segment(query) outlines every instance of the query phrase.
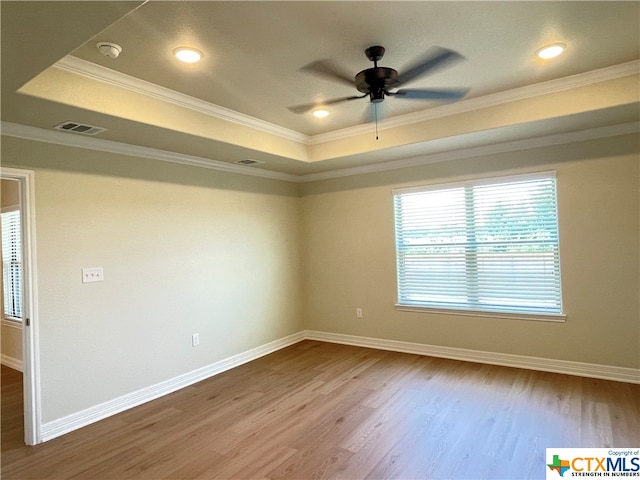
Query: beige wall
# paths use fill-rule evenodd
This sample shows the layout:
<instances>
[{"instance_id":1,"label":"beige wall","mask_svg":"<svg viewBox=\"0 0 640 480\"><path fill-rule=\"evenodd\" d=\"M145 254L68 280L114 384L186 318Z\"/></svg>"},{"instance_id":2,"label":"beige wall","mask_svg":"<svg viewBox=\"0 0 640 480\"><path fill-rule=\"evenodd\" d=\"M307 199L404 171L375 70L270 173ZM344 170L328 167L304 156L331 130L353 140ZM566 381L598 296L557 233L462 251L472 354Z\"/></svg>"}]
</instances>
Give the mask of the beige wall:
<instances>
[{"instance_id":1,"label":"beige wall","mask_svg":"<svg viewBox=\"0 0 640 480\"><path fill-rule=\"evenodd\" d=\"M22 327L19 323L8 321L4 322L4 308L0 306L0 316L2 317L1 332L0 350L3 362L13 367L17 367L21 365L22 361ZM19 189L19 181L2 179L0 190L2 210L19 208L20 204ZM3 279L0 274L0 294L4 292ZM0 296L0 305L3 305L3 295Z\"/></svg>"},{"instance_id":2,"label":"beige wall","mask_svg":"<svg viewBox=\"0 0 640 480\"><path fill-rule=\"evenodd\" d=\"M13 368L21 369L22 361L22 329L20 324L13 322L7 322L2 324L1 343L1 351L3 363Z\"/></svg>"},{"instance_id":3,"label":"beige wall","mask_svg":"<svg viewBox=\"0 0 640 480\"><path fill-rule=\"evenodd\" d=\"M0 195L1 193L1 203L2 209L15 209L19 208L20 201L19 194L19 182L16 180L2 179L1 182Z\"/></svg>"},{"instance_id":4,"label":"beige wall","mask_svg":"<svg viewBox=\"0 0 640 480\"><path fill-rule=\"evenodd\" d=\"M638 135L612 138L436 164L382 173L316 182L304 187L302 200L305 307L306 329L485 351L636 368L640 367L639 256L639 176ZM392 189L403 186L444 183L463 179L557 169L562 285L566 323L556 323L396 311L396 278ZM363 308L364 319L356 319L356 307Z\"/></svg>"},{"instance_id":5,"label":"beige wall","mask_svg":"<svg viewBox=\"0 0 640 480\"><path fill-rule=\"evenodd\" d=\"M305 329L599 364L638 368L640 231L638 136L626 136L425 166L300 185L137 158L3 137L3 164L35 170L36 225L43 422L49 422ZM395 311L396 291L392 187L552 169L558 172L562 273L565 309L569 319L563 324ZM81 268L103 266L105 282L82 285ZM201 345L194 349L190 344L191 333L200 333ZM355 319L355 307L364 308L364 319Z\"/></svg>"},{"instance_id":6,"label":"beige wall","mask_svg":"<svg viewBox=\"0 0 640 480\"><path fill-rule=\"evenodd\" d=\"M2 141L3 162L35 170L35 186L42 413L44 423L194 370L301 330L301 296L299 288L299 204L296 185L115 155L7 138ZM105 282L81 284L81 268L103 266ZM200 347L191 347L191 334L200 333ZM47 165L55 165L59 170L49 170Z\"/></svg>"}]
</instances>

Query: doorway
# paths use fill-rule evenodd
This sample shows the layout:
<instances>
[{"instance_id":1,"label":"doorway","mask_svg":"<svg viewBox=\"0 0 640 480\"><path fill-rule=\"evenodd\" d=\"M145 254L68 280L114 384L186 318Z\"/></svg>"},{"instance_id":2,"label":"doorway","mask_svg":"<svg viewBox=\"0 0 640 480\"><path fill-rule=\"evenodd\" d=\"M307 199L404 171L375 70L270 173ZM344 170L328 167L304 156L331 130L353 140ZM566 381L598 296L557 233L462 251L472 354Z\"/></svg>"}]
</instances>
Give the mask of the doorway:
<instances>
[{"instance_id":1,"label":"doorway","mask_svg":"<svg viewBox=\"0 0 640 480\"><path fill-rule=\"evenodd\" d=\"M3 336L6 322L9 328L21 331L21 343L12 347L14 353L21 350L21 359L15 359L14 368L21 366L23 374L24 440L27 445L34 445L41 442L39 371L38 326L37 303L34 182L34 171L7 168L3 168L0 174L3 187L7 186L12 192L2 213L15 212L5 216L6 226L13 232L19 234L19 242L7 246L12 254L6 257L10 264L5 272L3 260Z\"/></svg>"},{"instance_id":2,"label":"doorway","mask_svg":"<svg viewBox=\"0 0 640 480\"><path fill-rule=\"evenodd\" d=\"M1 354L2 364L22 372L22 325L23 321L22 304L22 240L21 227L20 184L18 180L2 178L0 187L1 199L1 221L0 230L2 238L1 248L2 256L2 276L0 282L2 287L0 294L2 310L0 310L2 323L2 339Z\"/></svg>"}]
</instances>

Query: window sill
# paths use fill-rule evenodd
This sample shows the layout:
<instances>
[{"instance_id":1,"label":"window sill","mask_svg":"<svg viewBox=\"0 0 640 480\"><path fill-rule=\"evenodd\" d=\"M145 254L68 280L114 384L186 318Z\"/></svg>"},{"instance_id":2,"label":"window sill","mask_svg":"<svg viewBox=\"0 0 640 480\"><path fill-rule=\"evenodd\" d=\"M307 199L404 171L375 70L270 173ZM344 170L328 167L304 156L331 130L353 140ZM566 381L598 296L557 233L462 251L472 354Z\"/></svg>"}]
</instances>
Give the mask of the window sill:
<instances>
[{"instance_id":1,"label":"window sill","mask_svg":"<svg viewBox=\"0 0 640 480\"><path fill-rule=\"evenodd\" d=\"M566 322L567 314L550 314L528 313L493 312L472 310L450 309L435 308L412 305L396 304L394 308L398 311L402 311L422 313L441 314L448 315L481 317L522 320L562 323Z\"/></svg>"},{"instance_id":2,"label":"window sill","mask_svg":"<svg viewBox=\"0 0 640 480\"><path fill-rule=\"evenodd\" d=\"M22 329L23 324L21 319L17 319L9 317L5 318L2 318L2 326L12 327L13 328Z\"/></svg>"}]
</instances>

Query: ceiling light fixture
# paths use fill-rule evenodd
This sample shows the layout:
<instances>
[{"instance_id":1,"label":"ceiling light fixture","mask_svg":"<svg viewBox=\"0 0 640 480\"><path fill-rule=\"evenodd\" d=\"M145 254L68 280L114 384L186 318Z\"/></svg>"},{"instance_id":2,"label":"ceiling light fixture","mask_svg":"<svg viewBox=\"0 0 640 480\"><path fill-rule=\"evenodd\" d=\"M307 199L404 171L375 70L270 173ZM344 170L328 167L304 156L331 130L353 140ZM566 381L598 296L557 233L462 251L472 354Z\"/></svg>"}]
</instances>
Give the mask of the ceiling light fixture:
<instances>
[{"instance_id":1,"label":"ceiling light fixture","mask_svg":"<svg viewBox=\"0 0 640 480\"><path fill-rule=\"evenodd\" d=\"M185 63L195 63L201 60L203 56L202 52L194 48L188 47L179 47L173 50L174 56L179 60Z\"/></svg>"},{"instance_id":2,"label":"ceiling light fixture","mask_svg":"<svg viewBox=\"0 0 640 480\"><path fill-rule=\"evenodd\" d=\"M312 114L317 118L324 118L328 116L329 115L329 111L326 109L322 108L318 108L318 109L313 110Z\"/></svg>"},{"instance_id":3,"label":"ceiling light fixture","mask_svg":"<svg viewBox=\"0 0 640 480\"><path fill-rule=\"evenodd\" d=\"M542 59L549 59L554 58L562 54L566 48L566 45L562 43L556 43L547 45L537 50L536 53L537 56Z\"/></svg>"}]
</instances>

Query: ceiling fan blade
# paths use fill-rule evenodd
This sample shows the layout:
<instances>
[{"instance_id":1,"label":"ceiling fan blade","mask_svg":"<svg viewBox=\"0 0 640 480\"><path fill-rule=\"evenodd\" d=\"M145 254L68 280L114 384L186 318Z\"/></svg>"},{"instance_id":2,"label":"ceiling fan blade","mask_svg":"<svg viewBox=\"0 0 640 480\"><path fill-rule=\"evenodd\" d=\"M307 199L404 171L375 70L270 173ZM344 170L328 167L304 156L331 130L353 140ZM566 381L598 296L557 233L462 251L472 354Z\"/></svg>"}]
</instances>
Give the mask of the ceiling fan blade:
<instances>
[{"instance_id":1,"label":"ceiling fan blade","mask_svg":"<svg viewBox=\"0 0 640 480\"><path fill-rule=\"evenodd\" d=\"M450 65L459 61L464 60L463 56L457 52L439 47L436 47L435 49L405 72L398 75L396 86L402 85L428 73L438 68Z\"/></svg>"},{"instance_id":2,"label":"ceiling fan blade","mask_svg":"<svg viewBox=\"0 0 640 480\"><path fill-rule=\"evenodd\" d=\"M330 60L319 60L310 63L300 68L299 71L316 75L339 83L348 85L355 88L355 81L353 76Z\"/></svg>"},{"instance_id":3,"label":"ceiling fan blade","mask_svg":"<svg viewBox=\"0 0 640 480\"><path fill-rule=\"evenodd\" d=\"M343 97L322 101L286 107L294 113L299 114L305 113L312 110L316 108L320 108L324 106L332 105L352 100L359 99L366 97L366 94L362 96L351 96Z\"/></svg>"},{"instance_id":4,"label":"ceiling fan blade","mask_svg":"<svg viewBox=\"0 0 640 480\"><path fill-rule=\"evenodd\" d=\"M415 89L402 89L390 94L393 96L410 99L426 99L430 100L453 101L461 99L467 94L470 89L453 89L437 90Z\"/></svg>"}]
</instances>

